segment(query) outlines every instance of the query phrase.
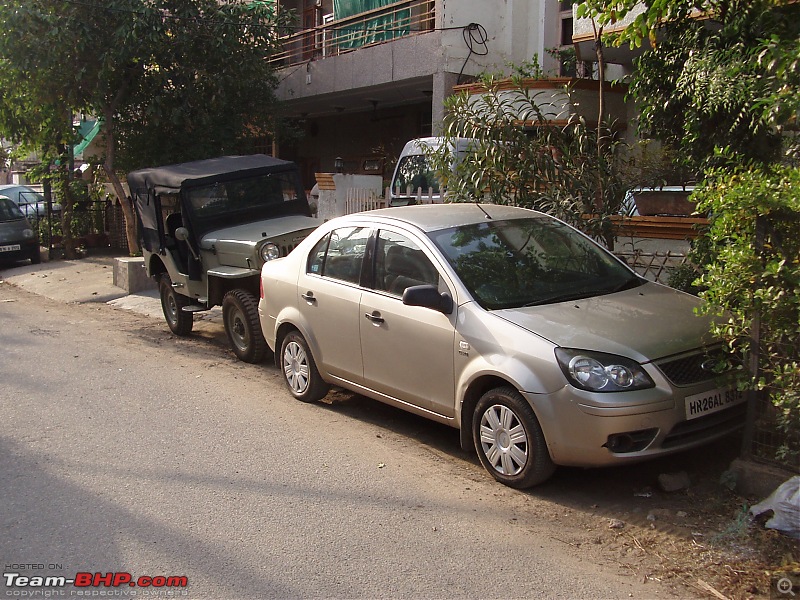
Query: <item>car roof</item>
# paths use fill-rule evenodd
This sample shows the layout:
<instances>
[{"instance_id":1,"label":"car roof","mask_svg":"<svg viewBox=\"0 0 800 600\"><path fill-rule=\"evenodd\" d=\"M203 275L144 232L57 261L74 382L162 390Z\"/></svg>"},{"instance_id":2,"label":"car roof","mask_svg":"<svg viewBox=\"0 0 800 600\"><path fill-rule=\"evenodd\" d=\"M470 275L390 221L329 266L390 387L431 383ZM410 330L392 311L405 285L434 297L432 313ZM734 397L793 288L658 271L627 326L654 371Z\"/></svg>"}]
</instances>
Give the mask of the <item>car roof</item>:
<instances>
[{"instance_id":1,"label":"car roof","mask_svg":"<svg viewBox=\"0 0 800 600\"><path fill-rule=\"evenodd\" d=\"M2 184L0 187L0 192L4 195L8 195L8 192L19 192L34 193L38 195L42 194L29 186L21 184Z\"/></svg>"},{"instance_id":2,"label":"car roof","mask_svg":"<svg viewBox=\"0 0 800 600\"><path fill-rule=\"evenodd\" d=\"M240 176L249 172L255 175L263 171L276 168L293 166L293 163L262 154L238 156L226 156L157 167L147 168L131 172L126 176L132 193L136 190L152 189L159 193L178 190L185 185L199 185L206 181L215 181L223 175L235 173Z\"/></svg>"},{"instance_id":3,"label":"car roof","mask_svg":"<svg viewBox=\"0 0 800 600\"><path fill-rule=\"evenodd\" d=\"M452 227L486 222L490 220L498 220L517 219L543 216L543 214L529 209L485 203L464 202L396 207L374 210L358 214L359 217L367 217L377 219L386 222L394 222L412 225L425 232L430 232Z\"/></svg>"}]
</instances>

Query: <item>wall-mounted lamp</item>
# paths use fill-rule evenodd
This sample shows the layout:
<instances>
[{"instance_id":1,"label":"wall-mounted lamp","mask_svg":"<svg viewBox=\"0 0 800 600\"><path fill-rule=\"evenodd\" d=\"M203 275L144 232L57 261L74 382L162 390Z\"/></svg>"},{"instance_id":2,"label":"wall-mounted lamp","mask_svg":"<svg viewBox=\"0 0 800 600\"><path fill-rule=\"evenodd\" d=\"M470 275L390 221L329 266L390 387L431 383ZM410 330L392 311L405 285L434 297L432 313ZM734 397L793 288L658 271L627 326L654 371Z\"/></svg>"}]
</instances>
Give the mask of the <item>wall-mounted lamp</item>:
<instances>
[{"instance_id":1,"label":"wall-mounted lamp","mask_svg":"<svg viewBox=\"0 0 800 600\"><path fill-rule=\"evenodd\" d=\"M343 171L344 162L342 157L337 156L334 161L335 172L338 173L342 173Z\"/></svg>"}]
</instances>

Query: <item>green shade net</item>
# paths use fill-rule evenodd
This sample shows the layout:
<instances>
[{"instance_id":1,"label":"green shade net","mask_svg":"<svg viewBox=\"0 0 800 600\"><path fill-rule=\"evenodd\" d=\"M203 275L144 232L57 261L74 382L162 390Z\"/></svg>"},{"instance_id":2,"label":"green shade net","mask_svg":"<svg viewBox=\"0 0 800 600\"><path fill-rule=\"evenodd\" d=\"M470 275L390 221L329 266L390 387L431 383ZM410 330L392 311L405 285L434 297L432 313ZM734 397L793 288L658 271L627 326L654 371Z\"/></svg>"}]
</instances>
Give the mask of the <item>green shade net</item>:
<instances>
[{"instance_id":1,"label":"green shade net","mask_svg":"<svg viewBox=\"0 0 800 600\"><path fill-rule=\"evenodd\" d=\"M81 121L78 130L78 134L80 141L73 147L73 154L77 156L84 151L89 144L96 136L100 132L103 122L102 118L95 121Z\"/></svg>"},{"instance_id":2,"label":"green shade net","mask_svg":"<svg viewBox=\"0 0 800 600\"><path fill-rule=\"evenodd\" d=\"M368 18L360 22L342 27L336 29L335 43L340 50L353 49L369 44L385 41L408 35L410 28L410 9L406 8L387 12L386 14ZM399 0L334 0L334 21L395 4Z\"/></svg>"}]
</instances>

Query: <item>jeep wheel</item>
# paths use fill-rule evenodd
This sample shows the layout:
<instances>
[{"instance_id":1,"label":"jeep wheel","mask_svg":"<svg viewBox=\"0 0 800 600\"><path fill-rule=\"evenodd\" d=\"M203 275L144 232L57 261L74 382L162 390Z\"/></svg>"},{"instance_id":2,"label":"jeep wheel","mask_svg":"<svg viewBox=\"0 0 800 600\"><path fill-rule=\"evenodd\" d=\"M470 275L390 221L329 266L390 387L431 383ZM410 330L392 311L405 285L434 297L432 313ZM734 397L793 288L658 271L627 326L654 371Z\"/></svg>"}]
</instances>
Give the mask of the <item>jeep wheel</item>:
<instances>
[{"instance_id":1,"label":"jeep wheel","mask_svg":"<svg viewBox=\"0 0 800 600\"><path fill-rule=\"evenodd\" d=\"M244 290L236 289L225 294L222 304L224 327L232 348L237 357L244 362L253 363L258 363L264 360L268 350L267 344L260 327L256 300L254 296Z\"/></svg>"},{"instance_id":2,"label":"jeep wheel","mask_svg":"<svg viewBox=\"0 0 800 600\"><path fill-rule=\"evenodd\" d=\"M175 292L170 278L168 274L163 274L160 279L159 286L162 308L167 323L171 331L175 334L181 336L186 336L192 331L193 323L193 314L182 310L183 307L190 304L190 299Z\"/></svg>"}]
</instances>

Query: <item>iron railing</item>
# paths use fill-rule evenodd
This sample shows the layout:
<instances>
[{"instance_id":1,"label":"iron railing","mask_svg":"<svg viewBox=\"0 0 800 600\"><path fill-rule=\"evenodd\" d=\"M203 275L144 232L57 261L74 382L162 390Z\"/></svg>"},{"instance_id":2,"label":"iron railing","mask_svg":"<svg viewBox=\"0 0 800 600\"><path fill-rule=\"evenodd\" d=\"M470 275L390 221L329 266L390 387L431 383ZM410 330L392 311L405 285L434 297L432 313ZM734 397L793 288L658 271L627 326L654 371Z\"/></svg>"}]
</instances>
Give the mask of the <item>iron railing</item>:
<instances>
[{"instance_id":1,"label":"iron railing","mask_svg":"<svg viewBox=\"0 0 800 600\"><path fill-rule=\"evenodd\" d=\"M289 66L312 60L335 56L367 46L386 42L398 38L432 31L435 26L434 0L405 0L383 7L349 17L325 23L282 38L282 50L274 55L269 61L277 68Z\"/></svg>"}]
</instances>

